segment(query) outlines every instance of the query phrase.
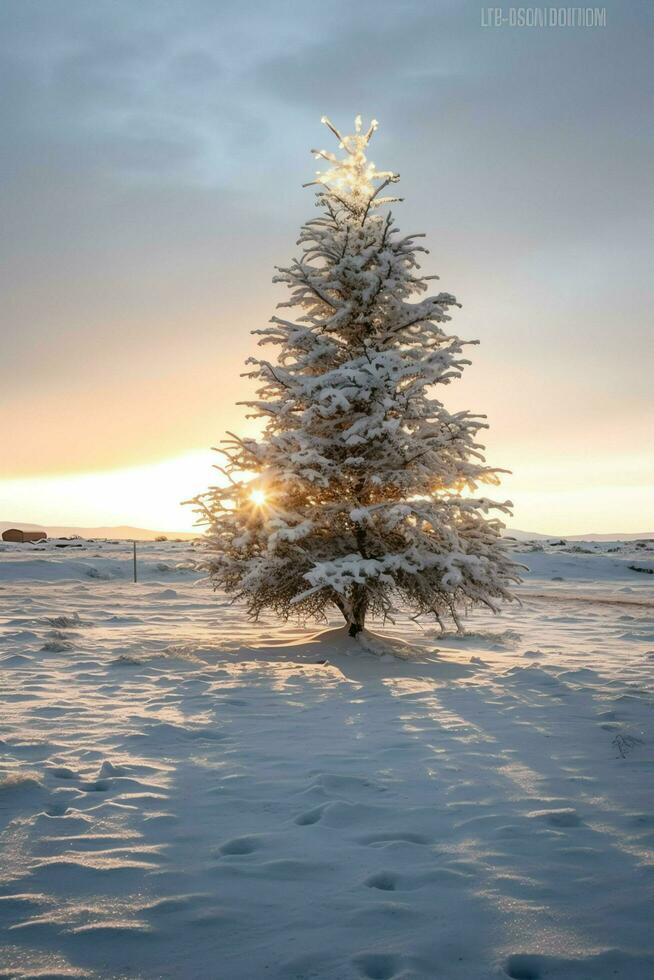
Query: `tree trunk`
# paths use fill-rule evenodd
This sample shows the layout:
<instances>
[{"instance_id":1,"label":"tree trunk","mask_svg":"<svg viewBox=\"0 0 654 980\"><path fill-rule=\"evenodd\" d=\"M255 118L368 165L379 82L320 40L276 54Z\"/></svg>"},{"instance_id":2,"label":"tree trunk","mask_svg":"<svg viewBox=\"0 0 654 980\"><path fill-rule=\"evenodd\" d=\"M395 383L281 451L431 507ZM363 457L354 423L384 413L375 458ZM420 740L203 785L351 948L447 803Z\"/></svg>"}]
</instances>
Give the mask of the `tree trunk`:
<instances>
[{"instance_id":1,"label":"tree trunk","mask_svg":"<svg viewBox=\"0 0 654 980\"><path fill-rule=\"evenodd\" d=\"M352 637L356 637L364 628L368 601L365 587L357 584L353 588L352 603L343 601L338 594L334 596L333 601L343 616L348 627L348 634Z\"/></svg>"},{"instance_id":2,"label":"tree trunk","mask_svg":"<svg viewBox=\"0 0 654 980\"><path fill-rule=\"evenodd\" d=\"M353 589L351 608L351 616L348 618L349 626L348 632L350 636L355 637L364 629L368 600L367 592L364 585L354 584Z\"/></svg>"}]
</instances>

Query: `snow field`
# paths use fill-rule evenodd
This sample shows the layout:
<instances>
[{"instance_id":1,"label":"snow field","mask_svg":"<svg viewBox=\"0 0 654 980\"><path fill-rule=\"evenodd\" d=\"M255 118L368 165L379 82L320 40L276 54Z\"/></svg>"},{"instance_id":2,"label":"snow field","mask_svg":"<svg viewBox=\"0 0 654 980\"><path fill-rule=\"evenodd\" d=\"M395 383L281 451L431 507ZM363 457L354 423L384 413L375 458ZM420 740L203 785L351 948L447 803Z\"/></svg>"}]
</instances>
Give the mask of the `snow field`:
<instances>
[{"instance_id":1,"label":"snow field","mask_svg":"<svg viewBox=\"0 0 654 980\"><path fill-rule=\"evenodd\" d=\"M141 583L132 584L127 547L89 544L76 551L5 549L0 557L2 744L4 771L0 784L0 975L8 977L182 978L362 980L499 980L650 980L654 973L651 913L654 831L651 677L654 664L654 631L651 577L627 572L632 553L520 553L535 568L517 604L499 618L475 613L464 638L402 623L386 630L387 653L373 638L363 650L337 629L318 632L264 622L255 627L193 576L189 546L170 543L140 547ZM410 660L388 655L400 639L412 645Z\"/></svg>"}]
</instances>

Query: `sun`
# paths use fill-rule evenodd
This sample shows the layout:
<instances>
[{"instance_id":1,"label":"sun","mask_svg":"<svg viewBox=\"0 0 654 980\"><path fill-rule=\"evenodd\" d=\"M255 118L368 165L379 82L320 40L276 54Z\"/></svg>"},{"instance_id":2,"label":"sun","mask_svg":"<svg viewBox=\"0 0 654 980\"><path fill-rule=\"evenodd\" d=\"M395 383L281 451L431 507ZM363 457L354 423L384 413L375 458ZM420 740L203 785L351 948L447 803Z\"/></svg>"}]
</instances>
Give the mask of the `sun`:
<instances>
[{"instance_id":1,"label":"sun","mask_svg":"<svg viewBox=\"0 0 654 980\"><path fill-rule=\"evenodd\" d=\"M260 489L253 489L250 494L250 499L255 506L259 507L263 507L266 503L267 499L266 495L264 491Z\"/></svg>"}]
</instances>

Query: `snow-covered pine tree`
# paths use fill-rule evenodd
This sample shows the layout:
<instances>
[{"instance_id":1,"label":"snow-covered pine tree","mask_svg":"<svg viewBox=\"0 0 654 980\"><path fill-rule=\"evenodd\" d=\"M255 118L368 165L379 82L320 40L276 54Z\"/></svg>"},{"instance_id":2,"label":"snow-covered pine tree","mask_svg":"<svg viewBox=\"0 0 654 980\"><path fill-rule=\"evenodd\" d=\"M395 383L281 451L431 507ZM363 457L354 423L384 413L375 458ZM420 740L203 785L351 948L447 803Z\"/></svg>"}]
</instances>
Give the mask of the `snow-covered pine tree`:
<instances>
[{"instance_id":1,"label":"snow-covered pine tree","mask_svg":"<svg viewBox=\"0 0 654 980\"><path fill-rule=\"evenodd\" d=\"M498 600L511 598L509 587L517 578L517 567L507 556L501 538L502 522L487 516L492 507L507 513L510 505L474 495L479 484L498 484L498 470L486 466L477 435L485 425L483 416L448 411L437 397L439 388L458 378L468 361L462 355L465 343L444 329L456 300L449 292L427 297L429 276L420 275L418 234L401 237L386 206L401 199L379 195L400 176L378 171L365 154L377 121L364 131L357 116L354 135L343 136L326 117L322 120L337 138L342 157L323 150L311 152L331 165L314 180L321 216L304 224L298 243L302 253L273 278L290 287L290 300L278 305L294 310L294 320L274 315L268 327L254 331L260 344L277 347L277 359L249 358L247 375L258 382L257 400L245 402L254 418L266 419L261 438L240 438L230 433L224 444L226 485L213 487L195 499L206 532L207 564L214 587L244 601L254 619L267 607L282 617L323 618L331 607L340 610L353 637L363 628L367 615L388 618L400 607L416 615L432 614L441 625L448 615L460 629L459 611L479 602L496 610Z\"/></svg>"}]
</instances>

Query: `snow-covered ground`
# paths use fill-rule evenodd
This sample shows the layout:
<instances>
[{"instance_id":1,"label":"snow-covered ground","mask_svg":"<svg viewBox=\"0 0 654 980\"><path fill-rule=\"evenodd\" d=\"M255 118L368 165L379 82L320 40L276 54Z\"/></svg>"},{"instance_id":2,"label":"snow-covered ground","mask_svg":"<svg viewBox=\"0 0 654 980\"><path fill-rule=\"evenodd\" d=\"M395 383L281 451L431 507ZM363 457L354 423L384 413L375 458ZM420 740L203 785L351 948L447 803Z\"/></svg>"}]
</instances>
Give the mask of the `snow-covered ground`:
<instances>
[{"instance_id":1,"label":"snow-covered ground","mask_svg":"<svg viewBox=\"0 0 654 980\"><path fill-rule=\"evenodd\" d=\"M129 546L97 542L66 549L47 546L0 545L1 695L0 737L5 765L0 784L0 976L252 980L487 980L650 980L654 975L654 754L653 750L654 576L628 567L654 568L654 542L516 546L530 570L516 604L496 618L480 612L467 619L464 639L404 621L384 630L411 659L375 655L352 645L339 628L319 633L265 621L254 627L196 577L189 543L139 544L139 583L132 583Z\"/></svg>"}]
</instances>

